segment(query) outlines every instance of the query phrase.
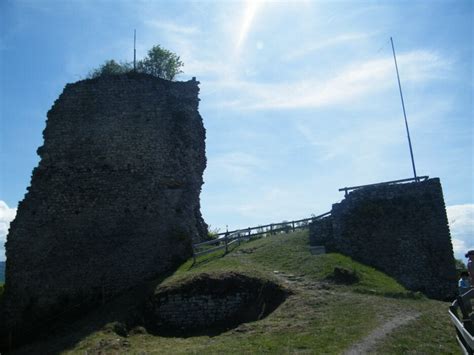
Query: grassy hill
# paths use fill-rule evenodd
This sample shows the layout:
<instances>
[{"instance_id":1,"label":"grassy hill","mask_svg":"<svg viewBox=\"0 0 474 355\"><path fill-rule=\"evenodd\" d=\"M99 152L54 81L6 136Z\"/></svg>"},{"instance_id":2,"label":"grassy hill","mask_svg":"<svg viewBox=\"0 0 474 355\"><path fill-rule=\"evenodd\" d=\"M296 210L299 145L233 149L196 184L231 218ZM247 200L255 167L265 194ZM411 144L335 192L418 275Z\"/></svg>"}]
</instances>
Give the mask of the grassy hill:
<instances>
[{"instance_id":1,"label":"grassy hill","mask_svg":"<svg viewBox=\"0 0 474 355\"><path fill-rule=\"evenodd\" d=\"M138 290L134 290L112 301L83 319L60 330L49 340L23 348L19 353L64 353L68 354L131 353L291 353L296 352L333 354L342 353L350 349L388 354L422 353L433 354L459 354L459 349L447 313L448 303L431 300L406 290L394 280L382 273L353 261L339 254L310 255L307 232L296 232L261 239L235 246L226 256L221 251L199 258L194 266L191 259L185 263L172 275ZM274 281L291 290L291 294L282 305L267 317L258 321L243 324L231 330L212 336L206 335L182 337L160 336L149 334L139 327L129 331L126 337L118 335L120 327L133 312L137 312L135 305L146 299L157 285L171 287L185 283L203 273L219 274L234 271ZM335 267L353 271L359 278L350 285L338 282L334 274Z\"/></svg>"}]
</instances>

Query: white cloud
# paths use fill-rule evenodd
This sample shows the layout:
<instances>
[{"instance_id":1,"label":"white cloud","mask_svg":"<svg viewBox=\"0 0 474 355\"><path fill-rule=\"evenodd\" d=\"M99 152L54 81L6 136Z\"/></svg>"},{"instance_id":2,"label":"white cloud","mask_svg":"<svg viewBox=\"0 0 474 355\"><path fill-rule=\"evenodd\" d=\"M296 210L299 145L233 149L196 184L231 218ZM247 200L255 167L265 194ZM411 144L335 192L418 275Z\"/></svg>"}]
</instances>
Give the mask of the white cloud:
<instances>
[{"instance_id":1,"label":"white cloud","mask_svg":"<svg viewBox=\"0 0 474 355\"><path fill-rule=\"evenodd\" d=\"M8 206L4 201L0 200L0 261L5 260L5 249L4 245L6 241L6 238L11 221L15 218L17 209L8 207Z\"/></svg>"},{"instance_id":2,"label":"white cloud","mask_svg":"<svg viewBox=\"0 0 474 355\"><path fill-rule=\"evenodd\" d=\"M220 75L226 70L226 66L227 64L219 59L198 60L194 58L192 54L187 51L183 50L184 54L182 59L186 60L184 69L186 73L190 73L194 76L200 77L207 75L215 76Z\"/></svg>"},{"instance_id":3,"label":"white cloud","mask_svg":"<svg viewBox=\"0 0 474 355\"><path fill-rule=\"evenodd\" d=\"M353 102L366 96L394 86L394 66L392 57L372 60L361 63L352 64L335 76L319 84L320 80L312 79L306 79L290 83L263 84L240 80L228 81L218 81L211 84L215 87L232 93L232 97L239 97L241 99L215 103L220 107L251 110L314 108L329 106ZM435 53L427 51L412 51L398 56L399 66L403 66L403 82L420 82L436 78L443 69L448 69L450 64L442 59Z\"/></svg>"},{"instance_id":4,"label":"white cloud","mask_svg":"<svg viewBox=\"0 0 474 355\"><path fill-rule=\"evenodd\" d=\"M236 207L237 212L243 216L249 218L256 218L261 221L281 221L287 217L288 215L287 207L288 201L291 201L293 197L289 190L273 187L264 190L261 194L252 196L245 202Z\"/></svg>"},{"instance_id":5,"label":"white cloud","mask_svg":"<svg viewBox=\"0 0 474 355\"><path fill-rule=\"evenodd\" d=\"M236 151L238 152L231 152L215 156L211 156L209 159L208 166L206 172L206 177L213 179L218 177L222 179L235 181L240 183L244 180L250 179L254 176L254 172L261 169L265 166L264 161L255 156L247 153Z\"/></svg>"},{"instance_id":6,"label":"white cloud","mask_svg":"<svg viewBox=\"0 0 474 355\"><path fill-rule=\"evenodd\" d=\"M319 203L314 200L314 190L300 184L283 183L278 185L261 185L253 189L250 194L235 202L234 209L232 213L239 216L250 224L254 225L272 223L277 223L285 220L287 221L310 217L311 213L320 214L326 212L331 206L319 206Z\"/></svg>"},{"instance_id":7,"label":"white cloud","mask_svg":"<svg viewBox=\"0 0 474 355\"><path fill-rule=\"evenodd\" d=\"M366 123L358 125L354 124L351 129L345 130L328 135L326 131L322 130L319 122L301 121L296 124L296 129L302 136L305 142L314 147L318 153L318 160L326 162L335 159L343 159L347 161L349 158L352 165L363 165L365 169L367 164L361 164L365 160L370 159L373 165L377 165L379 169L386 159L384 156L384 149L394 145L398 145L405 140L403 127L400 120L392 117L387 117L382 121L378 121L370 117L366 117Z\"/></svg>"},{"instance_id":8,"label":"white cloud","mask_svg":"<svg viewBox=\"0 0 474 355\"><path fill-rule=\"evenodd\" d=\"M199 34L200 30L195 26L186 26L172 22L160 20L147 20L143 22L147 25L147 26L168 32L169 33L183 35L192 35Z\"/></svg>"},{"instance_id":9,"label":"white cloud","mask_svg":"<svg viewBox=\"0 0 474 355\"><path fill-rule=\"evenodd\" d=\"M339 35L325 40L312 42L292 51L288 53L283 57L283 61L289 61L301 58L313 52L321 50L325 48L342 44L349 42L357 41L368 38L370 35L363 33L347 33L345 34Z\"/></svg>"},{"instance_id":10,"label":"white cloud","mask_svg":"<svg viewBox=\"0 0 474 355\"><path fill-rule=\"evenodd\" d=\"M465 261L464 253L468 250L474 249L474 204L464 204L460 205L447 206L447 212L455 257L464 261Z\"/></svg>"}]
</instances>

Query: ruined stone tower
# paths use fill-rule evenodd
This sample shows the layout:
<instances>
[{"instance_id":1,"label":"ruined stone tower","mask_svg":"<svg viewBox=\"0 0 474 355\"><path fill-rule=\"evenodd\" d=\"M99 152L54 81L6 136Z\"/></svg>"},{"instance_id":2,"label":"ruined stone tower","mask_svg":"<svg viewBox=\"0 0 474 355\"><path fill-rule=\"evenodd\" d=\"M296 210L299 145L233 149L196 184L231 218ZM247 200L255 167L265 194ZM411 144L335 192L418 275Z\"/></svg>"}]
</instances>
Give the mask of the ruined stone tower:
<instances>
[{"instance_id":1,"label":"ruined stone tower","mask_svg":"<svg viewBox=\"0 0 474 355\"><path fill-rule=\"evenodd\" d=\"M352 191L340 202L332 206L331 216L313 223L310 227L310 244L315 245L325 245L329 252L339 252L380 270L393 277L410 290L422 292L429 297L439 299L452 299L456 292L456 271L450 234L441 184L437 177L421 182L389 185L385 184L369 186Z\"/></svg>"},{"instance_id":2,"label":"ruined stone tower","mask_svg":"<svg viewBox=\"0 0 474 355\"><path fill-rule=\"evenodd\" d=\"M105 296L110 296L171 269L191 255L193 240L199 240L205 235L207 228L201 216L199 197L206 163L205 152L205 131L198 109L198 82L193 80L186 82L171 82L143 74L130 73L125 75L109 76L68 84L49 112L44 137L44 145L37 150L42 160L33 172L31 184L24 199L19 205L17 216L11 225L6 245L7 260L5 306L7 327L28 334L28 327L38 323L46 324L47 320L78 305L93 304Z\"/></svg>"}]
</instances>

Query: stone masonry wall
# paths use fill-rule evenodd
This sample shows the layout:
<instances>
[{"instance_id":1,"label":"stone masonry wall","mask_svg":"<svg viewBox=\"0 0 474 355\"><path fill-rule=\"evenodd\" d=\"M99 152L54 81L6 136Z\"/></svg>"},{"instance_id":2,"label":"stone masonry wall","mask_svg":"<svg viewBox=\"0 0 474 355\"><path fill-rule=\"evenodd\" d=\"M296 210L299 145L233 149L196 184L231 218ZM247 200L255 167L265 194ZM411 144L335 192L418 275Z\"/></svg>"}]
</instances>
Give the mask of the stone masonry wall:
<instances>
[{"instance_id":1,"label":"stone masonry wall","mask_svg":"<svg viewBox=\"0 0 474 355\"><path fill-rule=\"evenodd\" d=\"M439 179L435 178L422 182L405 184L373 186L354 190L341 202L333 205L331 217L316 223L310 229L311 241L313 245L325 245L328 251L339 252L380 270L393 277L410 290L420 291L433 298L444 299L452 297L456 289L456 273L451 240L442 189ZM326 227L330 220L331 228Z\"/></svg>"},{"instance_id":2,"label":"stone masonry wall","mask_svg":"<svg viewBox=\"0 0 474 355\"><path fill-rule=\"evenodd\" d=\"M202 176L206 165L205 150L205 131L198 109L199 83L194 80L186 82L171 82L143 74L130 74L104 77L68 84L49 112L44 137L44 145L37 150L41 160L38 167L34 169L30 187L11 226L6 245L7 260L5 305L7 326L27 334L29 328L40 321L44 325L51 318L77 305L93 303L105 296L109 296L170 270L192 254L192 241L204 238L207 228L201 216L199 195L203 181Z\"/></svg>"},{"instance_id":3,"label":"stone masonry wall","mask_svg":"<svg viewBox=\"0 0 474 355\"><path fill-rule=\"evenodd\" d=\"M145 312L145 322L148 329L159 334L163 332L204 332L214 329L229 329L241 323L259 320L267 316L283 302L289 293L279 285L270 281L247 275L234 272L220 272L210 274L204 273L193 277L183 282L159 286L147 304Z\"/></svg>"},{"instance_id":4,"label":"stone masonry wall","mask_svg":"<svg viewBox=\"0 0 474 355\"><path fill-rule=\"evenodd\" d=\"M183 296L179 294L172 295L159 299L160 305L156 310L156 317L160 321L155 325L175 329L183 329L183 330L204 328L224 322L229 319L235 318L238 312L242 312L253 295L249 292L236 293L225 295L216 295L210 294L187 296Z\"/></svg>"}]
</instances>

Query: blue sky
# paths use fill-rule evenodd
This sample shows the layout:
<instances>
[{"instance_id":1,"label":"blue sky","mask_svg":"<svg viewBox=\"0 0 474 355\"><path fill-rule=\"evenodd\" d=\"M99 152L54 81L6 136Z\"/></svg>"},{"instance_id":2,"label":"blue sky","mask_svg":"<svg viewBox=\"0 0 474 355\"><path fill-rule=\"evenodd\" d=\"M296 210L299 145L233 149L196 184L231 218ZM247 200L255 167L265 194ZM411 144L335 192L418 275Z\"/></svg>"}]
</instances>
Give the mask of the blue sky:
<instances>
[{"instance_id":1,"label":"blue sky","mask_svg":"<svg viewBox=\"0 0 474 355\"><path fill-rule=\"evenodd\" d=\"M206 144L208 161L201 198L203 215L212 228L231 229L307 217L325 212L343 197L337 188L410 177L412 172L389 37L394 37L418 174L441 178L457 257L466 249L474 248L473 129L473 1L182 1L2 0L0 4L0 148L0 241L2 245L19 201L23 199L33 169L38 163L36 148L41 146L46 114L67 83L85 78L88 72L108 59L129 60L133 59L133 29L137 28L137 57L141 59L153 45L158 44L177 53L184 63L184 72L177 80L188 80L195 75L201 83L200 110L207 132ZM5 258L0 246L0 260Z\"/></svg>"}]
</instances>

